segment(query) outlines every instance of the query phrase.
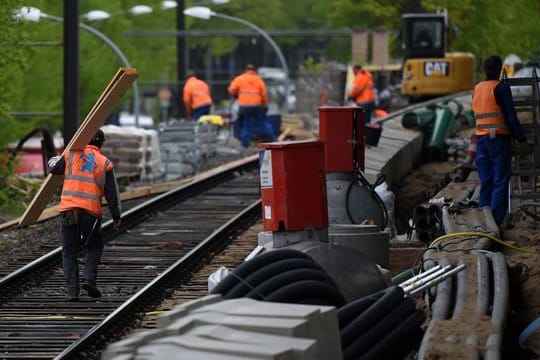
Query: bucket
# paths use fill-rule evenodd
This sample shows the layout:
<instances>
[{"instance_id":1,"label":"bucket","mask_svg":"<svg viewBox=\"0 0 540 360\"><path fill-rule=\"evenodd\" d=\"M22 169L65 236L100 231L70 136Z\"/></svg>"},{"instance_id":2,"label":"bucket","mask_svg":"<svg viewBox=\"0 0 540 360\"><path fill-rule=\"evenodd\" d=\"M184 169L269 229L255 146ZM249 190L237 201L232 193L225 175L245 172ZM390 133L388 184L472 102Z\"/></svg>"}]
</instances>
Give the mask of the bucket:
<instances>
[{"instance_id":1,"label":"bucket","mask_svg":"<svg viewBox=\"0 0 540 360\"><path fill-rule=\"evenodd\" d=\"M365 133L365 141L366 145L377 147L382 131L382 126L379 124L366 124L364 129Z\"/></svg>"}]
</instances>

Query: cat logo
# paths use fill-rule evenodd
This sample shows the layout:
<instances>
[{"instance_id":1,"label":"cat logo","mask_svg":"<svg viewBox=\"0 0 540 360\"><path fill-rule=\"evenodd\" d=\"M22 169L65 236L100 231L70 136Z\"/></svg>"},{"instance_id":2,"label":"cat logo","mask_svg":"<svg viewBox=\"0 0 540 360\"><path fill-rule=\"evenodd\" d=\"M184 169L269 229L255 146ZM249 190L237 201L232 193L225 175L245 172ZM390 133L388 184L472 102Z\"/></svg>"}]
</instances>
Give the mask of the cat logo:
<instances>
[{"instance_id":1,"label":"cat logo","mask_svg":"<svg viewBox=\"0 0 540 360\"><path fill-rule=\"evenodd\" d=\"M436 77L449 76L449 62L441 61L426 61L424 64L424 76L427 77Z\"/></svg>"}]
</instances>

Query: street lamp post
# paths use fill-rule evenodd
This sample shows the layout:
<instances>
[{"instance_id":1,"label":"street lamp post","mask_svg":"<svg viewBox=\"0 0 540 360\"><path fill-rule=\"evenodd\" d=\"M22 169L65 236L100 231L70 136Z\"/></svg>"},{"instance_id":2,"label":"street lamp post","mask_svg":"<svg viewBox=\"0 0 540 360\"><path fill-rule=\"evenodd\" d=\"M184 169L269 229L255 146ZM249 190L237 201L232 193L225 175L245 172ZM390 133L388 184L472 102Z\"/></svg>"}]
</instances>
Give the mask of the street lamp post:
<instances>
[{"instance_id":1,"label":"street lamp post","mask_svg":"<svg viewBox=\"0 0 540 360\"><path fill-rule=\"evenodd\" d=\"M249 27L261 35L264 39L268 41L275 51L282 66L285 76L285 100L284 104L286 105L288 100L290 79L289 78L289 71L287 63L280 48L270 36L268 33L256 25L244 19L212 11L210 8L201 6L194 6L184 10L185 15L207 20L212 17L216 17L240 23Z\"/></svg>"},{"instance_id":2,"label":"street lamp post","mask_svg":"<svg viewBox=\"0 0 540 360\"><path fill-rule=\"evenodd\" d=\"M47 14L36 8L32 7L23 7L16 13L16 17L26 20L33 21L39 21L41 18L56 22L64 23L64 19L57 16ZM108 45L119 58L125 67L131 68L132 67L128 60L121 50L105 35L94 28L82 23L78 23L79 27L97 37ZM135 123L137 127L139 126L140 102L139 91L137 81L133 82L133 99Z\"/></svg>"}]
</instances>

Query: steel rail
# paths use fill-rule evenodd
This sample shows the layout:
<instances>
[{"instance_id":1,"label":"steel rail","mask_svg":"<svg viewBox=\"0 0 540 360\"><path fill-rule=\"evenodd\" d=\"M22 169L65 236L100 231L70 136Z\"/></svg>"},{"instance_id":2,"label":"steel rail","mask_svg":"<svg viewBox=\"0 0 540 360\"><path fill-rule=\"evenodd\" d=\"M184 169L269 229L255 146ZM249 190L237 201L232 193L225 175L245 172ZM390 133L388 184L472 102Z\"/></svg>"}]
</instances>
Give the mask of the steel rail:
<instances>
[{"instance_id":1,"label":"steel rail","mask_svg":"<svg viewBox=\"0 0 540 360\"><path fill-rule=\"evenodd\" d=\"M80 354L88 351L87 349L106 338L105 334L114 331L115 326L126 317L153 303L157 293L161 293L173 282L181 276L177 275L190 271L189 268L201 258L212 248L218 246L222 246L231 241L232 236L243 223L249 222L261 216L261 200L259 199L233 218L216 230L193 249L151 282L139 291L101 322L91 329L75 342L58 355L55 360L77 359Z\"/></svg>"},{"instance_id":2,"label":"steel rail","mask_svg":"<svg viewBox=\"0 0 540 360\"><path fill-rule=\"evenodd\" d=\"M231 168L227 168L223 171L207 177L201 178L155 197L123 213L122 216L123 220L122 231L130 229L143 221L155 212L167 207L174 202L180 201L188 197L197 192L210 188L215 184L225 179L233 176L234 172L252 169L257 166L257 159L241 163ZM62 247L59 247L0 279L0 301L6 301L7 288L15 289L31 279L36 282L35 275L39 274L43 275L53 267L58 266L61 262ZM119 234L113 230L113 220L108 220L101 225L105 242Z\"/></svg>"}]
</instances>

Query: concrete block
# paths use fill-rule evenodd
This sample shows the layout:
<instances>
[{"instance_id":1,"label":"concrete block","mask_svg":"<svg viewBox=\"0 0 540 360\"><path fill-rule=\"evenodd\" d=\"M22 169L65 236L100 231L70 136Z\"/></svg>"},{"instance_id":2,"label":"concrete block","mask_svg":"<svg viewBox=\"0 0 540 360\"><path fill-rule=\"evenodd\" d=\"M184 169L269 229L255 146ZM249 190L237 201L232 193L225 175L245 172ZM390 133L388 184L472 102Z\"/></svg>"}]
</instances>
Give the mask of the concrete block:
<instances>
[{"instance_id":1,"label":"concrete block","mask_svg":"<svg viewBox=\"0 0 540 360\"><path fill-rule=\"evenodd\" d=\"M194 313L209 311L239 316L249 317L253 316L258 317L274 319L305 319L307 332L302 336L304 337L316 340L321 347L320 349L321 353L330 353L335 354L336 351L341 351L339 332L339 326L337 320L337 310L333 307L327 307L319 306L263 302L247 298L239 298L216 303L196 309Z\"/></svg>"},{"instance_id":2,"label":"concrete block","mask_svg":"<svg viewBox=\"0 0 540 360\"><path fill-rule=\"evenodd\" d=\"M231 327L236 329L288 336L301 337L309 337L309 331L306 319L294 318L277 318L250 316L239 316L231 315L215 312L202 312L186 315L176 320L165 329L168 334L178 334L196 326L217 324Z\"/></svg>"},{"instance_id":3,"label":"concrete block","mask_svg":"<svg viewBox=\"0 0 540 360\"><path fill-rule=\"evenodd\" d=\"M169 311L160 315L156 319L158 329L159 328L165 328L177 319L188 314L190 310L191 311L204 306L218 302L222 300L221 294L212 294L196 299L185 302L174 307Z\"/></svg>"},{"instance_id":4,"label":"concrete block","mask_svg":"<svg viewBox=\"0 0 540 360\"><path fill-rule=\"evenodd\" d=\"M266 345L270 346L277 344L291 350L294 354L294 358L298 360L306 360L323 359L318 356L317 345L316 341L312 339L298 338L272 335L261 333L249 332L217 325L215 326L199 326L192 329L188 334L215 340L224 341L229 343L252 344Z\"/></svg>"},{"instance_id":5,"label":"concrete block","mask_svg":"<svg viewBox=\"0 0 540 360\"><path fill-rule=\"evenodd\" d=\"M216 353L222 355L230 355L238 357L245 357L257 359L288 360L294 360L294 351L283 344L274 343L272 344L250 344L237 342L221 341L187 334L180 336L169 336L155 341L144 347L147 351L152 347L158 347L161 345L170 345L169 351L173 351L176 348L175 352L167 352L172 356L162 357L164 359L177 359L183 349L203 351L208 354Z\"/></svg>"}]
</instances>

